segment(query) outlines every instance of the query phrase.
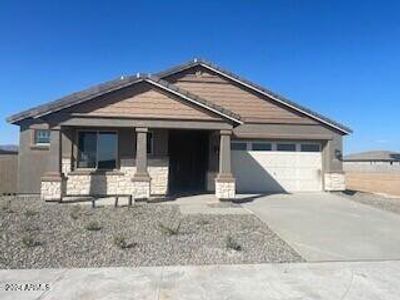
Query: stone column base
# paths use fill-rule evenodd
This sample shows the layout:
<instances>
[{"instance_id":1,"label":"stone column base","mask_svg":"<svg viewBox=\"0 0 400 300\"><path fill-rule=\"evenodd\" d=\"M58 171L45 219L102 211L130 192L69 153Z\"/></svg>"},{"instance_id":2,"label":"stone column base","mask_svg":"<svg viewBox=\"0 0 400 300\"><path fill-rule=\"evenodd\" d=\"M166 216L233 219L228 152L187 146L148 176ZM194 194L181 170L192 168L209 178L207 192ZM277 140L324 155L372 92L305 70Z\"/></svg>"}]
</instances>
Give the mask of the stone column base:
<instances>
[{"instance_id":1,"label":"stone column base","mask_svg":"<svg viewBox=\"0 0 400 300\"><path fill-rule=\"evenodd\" d=\"M47 201L61 201L62 199L64 187L63 184L64 184L63 179L61 176L53 176L49 177L43 177L41 181L41 199Z\"/></svg>"},{"instance_id":2,"label":"stone column base","mask_svg":"<svg viewBox=\"0 0 400 300\"><path fill-rule=\"evenodd\" d=\"M227 200L234 199L236 194L236 187L235 180L232 176L232 178L216 178L215 181L215 194L218 199L223 200Z\"/></svg>"},{"instance_id":3,"label":"stone column base","mask_svg":"<svg viewBox=\"0 0 400 300\"><path fill-rule=\"evenodd\" d=\"M136 177L136 176L132 178L133 190L132 196L134 200L145 200L150 198L150 184L151 180L150 177Z\"/></svg>"},{"instance_id":4,"label":"stone column base","mask_svg":"<svg viewBox=\"0 0 400 300\"><path fill-rule=\"evenodd\" d=\"M324 176L324 187L325 191L343 191L346 189L345 182L345 174L343 173L326 173Z\"/></svg>"}]
</instances>

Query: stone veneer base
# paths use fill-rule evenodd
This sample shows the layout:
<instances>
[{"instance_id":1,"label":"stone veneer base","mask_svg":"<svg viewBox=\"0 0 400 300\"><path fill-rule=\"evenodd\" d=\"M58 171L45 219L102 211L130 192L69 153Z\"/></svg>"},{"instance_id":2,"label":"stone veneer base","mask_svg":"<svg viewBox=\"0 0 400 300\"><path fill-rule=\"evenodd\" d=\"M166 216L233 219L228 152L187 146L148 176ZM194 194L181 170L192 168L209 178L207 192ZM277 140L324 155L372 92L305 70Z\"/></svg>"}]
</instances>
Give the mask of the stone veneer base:
<instances>
[{"instance_id":1,"label":"stone veneer base","mask_svg":"<svg viewBox=\"0 0 400 300\"><path fill-rule=\"evenodd\" d=\"M234 199L236 194L236 185L234 179L232 180L222 180L216 179L215 182L215 194L218 199L223 200L227 200Z\"/></svg>"},{"instance_id":2,"label":"stone veneer base","mask_svg":"<svg viewBox=\"0 0 400 300\"><path fill-rule=\"evenodd\" d=\"M134 179L133 181L132 179L132 186L133 190L132 195L135 200L140 200L149 199L150 197L150 191L151 181L149 180L145 180L141 181L141 180Z\"/></svg>"},{"instance_id":3,"label":"stone veneer base","mask_svg":"<svg viewBox=\"0 0 400 300\"><path fill-rule=\"evenodd\" d=\"M128 194L135 195L136 185L141 191L144 188L139 184L137 185L133 184L132 179L136 171L136 167L132 166L123 166L116 172L111 172L103 174L87 174L70 171L70 164L67 159L63 159L63 173L66 178L66 195L87 195L94 194L101 195L124 194ZM158 158L156 159L149 159L148 173L151 178L150 189L150 195L166 195L168 188L168 158Z\"/></svg>"},{"instance_id":4,"label":"stone veneer base","mask_svg":"<svg viewBox=\"0 0 400 300\"><path fill-rule=\"evenodd\" d=\"M41 185L41 199L45 201L61 201L63 193L62 194L63 188L63 181L61 180L52 181L48 180L42 180Z\"/></svg>"},{"instance_id":5,"label":"stone veneer base","mask_svg":"<svg viewBox=\"0 0 400 300\"><path fill-rule=\"evenodd\" d=\"M324 187L325 191L343 191L346 189L345 180L345 174L343 173L326 173L324 176Z\"/></svg>"}]
</instances>

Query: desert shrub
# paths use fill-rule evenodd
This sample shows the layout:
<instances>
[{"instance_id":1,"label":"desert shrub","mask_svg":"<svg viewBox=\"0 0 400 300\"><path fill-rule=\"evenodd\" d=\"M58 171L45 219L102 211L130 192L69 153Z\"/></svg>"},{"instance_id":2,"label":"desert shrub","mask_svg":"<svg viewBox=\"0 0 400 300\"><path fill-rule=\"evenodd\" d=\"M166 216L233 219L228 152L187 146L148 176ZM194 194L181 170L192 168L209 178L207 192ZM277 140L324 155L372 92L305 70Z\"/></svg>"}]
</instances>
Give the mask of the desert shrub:
<instances>
[{"instance_id":1,"label":"desert shrub","mask_svg":"<svg viewBox=\"0 0 400 300\"><path fill-rule=\"evenodd\" d=\"M22 236L22 243L25 247L29 248L36 247L41 245L41 243L35 239L32 235L27 235L29 234Z\"/></svg>"},{"instance_id":2,"label":"desert shrub","mask_svg":"<svg viewBox=\"0 0 400 300\"><path fill-rule=\"evenodd\" d=\"M24 231L24 232L29 233L36 233L40 231L41 229L38 225L32 224L28 222L26 223L22 226Z\"/></svg>"},{"instance_id":3,"label":"desert shrub","mask_svg":"<svg viewBox=\"0 0 400 300\"><path fill-rule=\"evenodd\" d=\"M121 249L126 249L134 247L138 244L136 243L129 243L127 242L125 237L121 235L116 235L118 236L114 236L113 241L114 245L120 248Z\"/></svg>"},{"instance_id":4,"label":"desert shrub","mask_svg":"<svg viewBox=\"0 0 400 300\"><path fill-rule=\"evenodd\" d=\"M9 200L4 203L3 204L1 208L2 210L3 211L7 213L15 213L16 211L12 208L11 204L11 200Z\"/></svg>"},{"instance_id":5,"label":"desert shrub","mask_svg":"<svg viewBox=\"0 0 400 300\"><path fill-rule=\"evenodd\" d=\"M90 231L98 231L102 229L102 226L98 223L100 222L95 221L91 221L87 224L86 224L85 228Z\"/></svg>"},{"instance_id":6,"label":"desert shrub","mask_svg":"<svg viewBox=\"0 0 400 300\"><path fill-rule=\"evenodd\" d=\"M176 226L172 225L166 225L160 222L159 221L158 227L159 225L159 229L163 234L170 235L176 235L180 233L180 227L182 222L180 220Z\"/></svg>"},{"instance_id":7,"label":"desert shrub","mask_svg":"<svg viewBox=\"0 0 400 300\"><path fill-rule=\"evenodd\" d=\"M80 214L80 206L78 205L74 205L71 210L69 216L70 214L70 216L73 220L77 220L79 218Z\"/></svg>"},{"instance_id":8,"label":"desert shrub","mask_svg":"<svg viewBox=\"0 0 400 300\"><path fill-rule=\"evenodd\" d=\"M226 246L229 250L230 249L237 251L241 251L242 250L242 246L230 235L226 238Z\"/></svg>"},{"instance_id":9,"label":"desert shrub","mask_svg":"<svg viewBox=\"0 0 400 300\"><path fill-rule=\"evenodd\" d=\"M205 219L199 219L197 223L200 225L204 226L205 225L209 225L210 223L210 221Z\"/></svg>"},{"instance_id":10,"label":"desert shrub","mask_svg":"<svg viewBox=\"0 0 400 300\"><path fill-rule=\"evenodd\" d=\"M38 214L38 211L36 211L32 209L27 209L24 213L25 216L28 217L34 216Z\"/></svg>"}]
</instances>

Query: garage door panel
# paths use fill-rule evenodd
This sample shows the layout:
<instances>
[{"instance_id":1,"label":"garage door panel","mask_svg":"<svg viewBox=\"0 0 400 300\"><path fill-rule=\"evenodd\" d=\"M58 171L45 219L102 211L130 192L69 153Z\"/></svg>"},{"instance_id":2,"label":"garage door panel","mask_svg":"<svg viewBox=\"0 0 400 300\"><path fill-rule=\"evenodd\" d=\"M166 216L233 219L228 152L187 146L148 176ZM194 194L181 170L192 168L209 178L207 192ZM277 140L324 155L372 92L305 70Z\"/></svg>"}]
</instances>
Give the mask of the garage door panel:
<instances>
[{"instance_id":1,"label":"garage door panel","mask_svg":"<svg viewBox=\"0 0 400 300\"><path fill-rule=\"evenodd\" d=\"M236 178L238 192L286 192L309 191L322 191L322 158L320 152L290 152L268 151L232 151L232 166L233 172Z\"/></svg>"}]
</instances>

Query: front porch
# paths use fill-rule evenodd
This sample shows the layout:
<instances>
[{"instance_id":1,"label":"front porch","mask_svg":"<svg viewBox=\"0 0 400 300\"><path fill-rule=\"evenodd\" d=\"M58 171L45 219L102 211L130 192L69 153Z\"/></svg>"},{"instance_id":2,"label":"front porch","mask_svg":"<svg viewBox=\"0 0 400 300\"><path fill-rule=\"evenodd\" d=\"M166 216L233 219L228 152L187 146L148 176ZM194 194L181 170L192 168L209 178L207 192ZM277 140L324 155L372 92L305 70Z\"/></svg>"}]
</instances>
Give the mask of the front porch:
<instances>
[{"instance_id":1,"label":"front porch","mask_svg":"<svg viewBox=\"0 0 400 300\"><path fill-rule=\"evenodd\" d=\"M146 200L152 197L162 198L182 194L196 194L214 191L217 198L222 200L235 198L235 181L231 172L231 153L230 145L232 126L223 122L161 121L142 120L138 125L133 120L111 119L77 118L70 118L50 128L49 158L47 164L47 170L41 184L41 199L48 201L61 201L66 197L79 197L130 196L135 200Z\"/></svg>"}]
</instances>

